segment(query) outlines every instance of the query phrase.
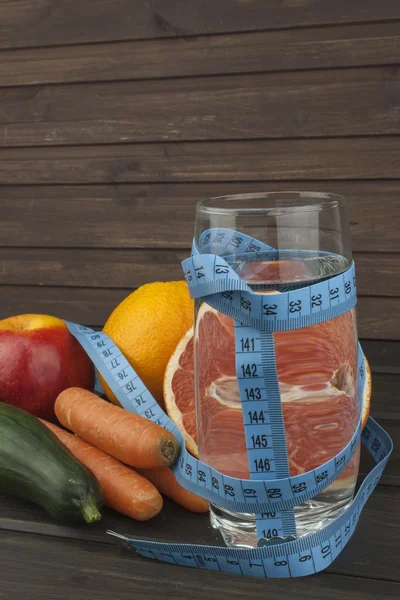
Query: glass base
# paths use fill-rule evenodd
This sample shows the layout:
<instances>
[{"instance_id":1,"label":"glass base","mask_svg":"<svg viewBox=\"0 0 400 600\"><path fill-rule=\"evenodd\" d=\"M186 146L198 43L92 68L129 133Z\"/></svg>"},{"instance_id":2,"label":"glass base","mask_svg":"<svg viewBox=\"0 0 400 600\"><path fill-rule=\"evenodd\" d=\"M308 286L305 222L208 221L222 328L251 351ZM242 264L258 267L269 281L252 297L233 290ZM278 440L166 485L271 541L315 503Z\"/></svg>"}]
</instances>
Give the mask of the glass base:
<instances>
[{"instance_id":1,"label":"glass base","mask_svg":"<svg viewBox=\"0 0 400 600\"><path fill-rule=\"evenodd\" d=\"M295 508L297 539L313 533L328 525L345 511L352 501L355 485L328 494L324 492L315 498ZM210 510L210 518L212 527L220 531L225 543L228 547L253 548L257 547L257 535L254 515L231 512L211 503Z\"/></svg>"}]
</instances>

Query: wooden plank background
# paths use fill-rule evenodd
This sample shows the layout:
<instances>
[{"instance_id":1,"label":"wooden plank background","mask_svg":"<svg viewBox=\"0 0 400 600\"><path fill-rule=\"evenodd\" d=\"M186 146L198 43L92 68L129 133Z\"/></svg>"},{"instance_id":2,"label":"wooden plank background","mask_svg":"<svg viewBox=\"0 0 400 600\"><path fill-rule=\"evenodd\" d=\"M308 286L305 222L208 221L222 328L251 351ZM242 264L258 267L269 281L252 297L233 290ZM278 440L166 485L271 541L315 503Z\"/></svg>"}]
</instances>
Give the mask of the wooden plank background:
<instances>
[{"instance_id":1,"label":"wooden plank background","mask_svg":"<svg viewBox=\"0 0 400 600\"><path fill-rule=\"evenodd\" d=\"M359 331L373 360L380 356L383 340L399 340L400 254L399 216L400 163L400 3L390 0L332 0L279 2L267 0L178 3L171 0L72 0L60 3L55 0L9 0L0 4L0 318L19 312L49 312L99 328L115 305L132 289L150 280L181 278L180 262L187 254L193 233L194 206L199 199L228 193L292 189L332 191L348 196L351 232L359 282Z\"/></svg>"}]
</instances>

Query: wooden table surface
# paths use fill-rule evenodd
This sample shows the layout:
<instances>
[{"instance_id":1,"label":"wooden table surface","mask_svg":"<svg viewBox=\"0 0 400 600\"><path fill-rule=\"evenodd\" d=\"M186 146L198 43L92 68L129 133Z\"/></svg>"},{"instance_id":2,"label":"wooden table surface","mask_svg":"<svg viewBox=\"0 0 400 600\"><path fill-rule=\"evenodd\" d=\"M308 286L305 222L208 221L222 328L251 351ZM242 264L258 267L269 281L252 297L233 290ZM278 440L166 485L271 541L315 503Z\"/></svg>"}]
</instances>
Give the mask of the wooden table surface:
<instances>
[{"instance_id":1,"label":"wooden table surface","mask_svg":"<svg viewBox=\"0 0 400 600\"><path fill-rule=\"evenodd\" d=\"M96 525L76 528L58 525L38 507L0 495L0 600L15 600L21 598L29 600L130 600L135 599L164 600L166 596L176 599L206 600L246 598L275 600L289 597L297 599L350 600L400 597L400 452L399 448L400 412L397 393L400 382L399 354L400 345L382 343L380 349L370 357L373 371L373 400L372 413L389 432L395 444L395 450L378 486L364 508L355 533L337 560L324 572L310 577L288 580L264 580L245 578L149 561L126 549L105 532L109 529L125 534L155 539L201 543L219 543L219 536L209 525L208 515L193 515L166 500L162 514L151 522L138 523L105 509L103 519ZM370 457L363 455L361 465L361 478L370 465Z\"/></svg>"}]
</instances>

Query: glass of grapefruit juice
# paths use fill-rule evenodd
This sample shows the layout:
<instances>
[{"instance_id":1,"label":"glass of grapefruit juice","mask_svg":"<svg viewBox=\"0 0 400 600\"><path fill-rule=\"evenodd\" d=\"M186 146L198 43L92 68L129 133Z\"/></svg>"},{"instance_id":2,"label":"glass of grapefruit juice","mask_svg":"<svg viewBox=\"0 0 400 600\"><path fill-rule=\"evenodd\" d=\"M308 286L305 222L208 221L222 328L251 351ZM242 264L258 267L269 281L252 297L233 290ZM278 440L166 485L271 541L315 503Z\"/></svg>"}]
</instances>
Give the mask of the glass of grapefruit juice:
<instances>
[{"instance_id":1,"label":"glass of grapefruit juice","mask_svg":"<svg viewBox=\"0 0 400 600\"><path fill-rule=\"evenodd\" d=\"M346 203L343 197L331 194L310 192L281 192L226 196L199 202L196 211L196 241L198 245L202 233L211 229L222 228L246 234L276 249L274 260L264 260L260 254L254 263L239 255L225 256L224 248L216 243L206 251L223 257L255 292L265 293L268 289L273 306L273 285L312 283L347 270L352 261ZM350 440L358 423L359 407L357 388L357 338L355 309L340 316L319 324L295 330L274 333L276 358L290 471L291 476L301 474L319 466L337 454ZM196 301L194 345L197 436L200 459L225 474L244 479L250 478L239 390L235 367L234 320L201 301ZM295 508L297 538L317 531L342 513L352 500L358 473L360 450L359 446L347 467L331 485L316 497ZM227 546L257 547L255 515L235 513L211 504L211 524L221 532ZM305 257L301 250L313 251Z\"/></svg>"}]
</instances>

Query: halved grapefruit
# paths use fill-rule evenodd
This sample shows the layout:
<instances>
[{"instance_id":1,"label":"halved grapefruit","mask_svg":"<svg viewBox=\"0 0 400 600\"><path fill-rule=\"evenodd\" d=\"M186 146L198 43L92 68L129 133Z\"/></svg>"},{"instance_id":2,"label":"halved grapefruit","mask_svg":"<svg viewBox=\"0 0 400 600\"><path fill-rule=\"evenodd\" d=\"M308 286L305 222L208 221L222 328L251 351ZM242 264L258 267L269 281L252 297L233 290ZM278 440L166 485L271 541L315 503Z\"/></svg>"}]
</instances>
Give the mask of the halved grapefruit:
<instances>
[{"instance_id":1,"label":"halved grapefruit","mask_svg":"<svg viewBox=\"0 0 400 600\"><path fill-rule=\"evenodd\" d=\"M277 368L281 394L291 476L296 475L317 467L337 454L350 440L358 419L357 387L356 382L357 364L356 335L354 310L343 315L320 324L297 330L275 333ZM195 456L199 455L199 445L201 459L220 471L235 477L248 478L249 473L239 390L235 373L234 321L203 302L198 312L195 341L192 327L180 341L167 366L164 381L164 395L167 412L184 436L187 449ZM363 426L368 418L371 392L371 375L367 364L366 384L362 401ZM196 420L194 364L194 344L196 342L197 372L197 392L199 408ZM358 452L340 477L349 476L358 466Z\"/></svg>"}]
</instances>

